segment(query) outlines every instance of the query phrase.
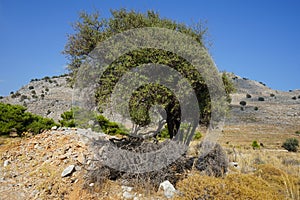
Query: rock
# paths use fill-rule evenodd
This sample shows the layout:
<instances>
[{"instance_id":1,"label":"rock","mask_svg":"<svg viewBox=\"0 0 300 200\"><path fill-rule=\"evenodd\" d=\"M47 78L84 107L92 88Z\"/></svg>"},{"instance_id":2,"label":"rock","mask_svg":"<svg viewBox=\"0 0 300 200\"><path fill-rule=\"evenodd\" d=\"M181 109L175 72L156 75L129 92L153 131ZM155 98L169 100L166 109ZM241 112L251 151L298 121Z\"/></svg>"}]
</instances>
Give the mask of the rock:
<instances>
[{"instance_id":1,"label":"rock","mask_svg":"<svg viewBox=\"0 0 300 200\"><path fill-rule=\"evenodd\" d=\"M131 187L125 186L121 186L121 187L123 191L131 192L133 188Z\"/></svg>"},{"instance_id":2,"label":"rock","mask_svg":"<svg viewBox=\"0 0 300 200\"><path fill-rule=\"evenodd\" d=\"M10 161L9 160L5 160L3 166L6 167L10 164Z\"/></svg>"},{"instance_id":3,"label":"rock","mask_svg":"<svg viewBox=\"0 0 300 200\"><path fill-rule=\"evenodd\" d=\"M82 170L81 169L81 167L79 166L75 166L75 170L78 171Z\"/></svg>"},{"instance_id":4,"label":"rock","mask_svg":"<svg viewBox=\"0 0 300 200\"><path fill-rule=\"evenodd\" d=\"M60 160L63 160L67 158L67 156L65 155L61 155L57 158Z\"/></svg>"},{"instance_id":5,"label":"rock","mask_svg":"<svg viewBox=\"0 0 300 200\"><path fill-rule=\"evenodd\" d=\"M70 175L74 172L75 166L76 165L71 165L69 166L63 170L62 175L61 173L61 177L65 177Z\"/></svg>"},{"instance_id":6,"label":"rock","mask_svg":"<svg viewBox=\"0 0 300 200\"><path fill-rule=\"evenodd\" d=\"M135 194L131 194L130 192L125 191L123 194L123 198L126 199L133 199L135 196Z\"/></svg>"},{"instance_id":7,"label":"rock","mask_svg":"<svg viewBox=\"0 0 300 200\"><path fill-rule=\"evenodd\" d=\"M232 167L236 167L237 168L239 166L237 162L229 162L229 166Z\"/></svg>"},{"instance_id":8,"label":"rock","mask_svg":"<svg viewBox=\"0 0 300 200\"><path fill-rule=\"evenodd\" d=\"M54 126L50 129L53 130L57 130L58 127L56 126Z\"/></svg>"},{"instance_id":9,"label":"rock","mask_svg":"<svg viewBox=\"0 0 300 200\"><path fill-rule=\"evenodd\" d=\"M168 198L172 198L175 194L177 192L173 185L167 180L163 182L162 182L159 187L159 191L160 190L162 189L164 192L165 197Z\"/></svg>"},{"instance_id":10,"label":"rock","mask_svg":"<svg viewBox=\"0 0 300 200\"><path fill-rule=\"evenodd\" d=\"M86 158L84 154L82 153L81 152L78 156L77 161L82 164L85 164L86 160Z\"/></svg>"},{"instance_id":11,"label":"rock","mask_svg":"<svg viewBox=\"0 0 300 200\"><path fill-rule=\"evenodd\" d=\"M92 187L96 184L93 183L90 183L89 186Z\"/></svg>"}]
</instances>

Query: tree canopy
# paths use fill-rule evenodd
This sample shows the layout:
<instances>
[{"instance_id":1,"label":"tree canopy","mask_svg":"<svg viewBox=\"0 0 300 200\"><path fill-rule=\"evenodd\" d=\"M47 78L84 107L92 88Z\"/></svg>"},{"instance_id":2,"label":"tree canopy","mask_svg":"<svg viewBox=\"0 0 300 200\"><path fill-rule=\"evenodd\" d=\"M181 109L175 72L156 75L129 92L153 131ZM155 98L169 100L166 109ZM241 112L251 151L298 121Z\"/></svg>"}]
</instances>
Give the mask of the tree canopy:
<instances>
[{"instance_id":1,"label":"tree canopy","mask_svg":"<svg viewBox=\"0 0 300 200\"><path fill-rule=\"evenodd\" d=\"M85 62L89 55L96 47L100 43L114 35L130 29L148 27L155 27L164 28L180 32L189 36L198 43L205 48L204 36L207 30L202 23L198 23L195 27L191 27L184 24L160 17L159 14L153 11L148 11L144 14L132 10L128 11L124 9L119 10L111 10L111 18L101 18L98 12L91 14L84 12L80 14L79 19L73 26L75 33L68 36L68 41L63 52L69 59L69 69L76 80L76 75L81 65ZM166 51L159 49L145 48L129 52L121 56L110 65L98 80L98 88L95 95L100 112L102 106L107 101L115 86L123 75L129 70L141 65L149 63L159 64L168 66L177 71L188 80L194 91L197 97L200 111L200 117L199 122L206 125L209 123L211 111L210 96L207 85L199 72L188 61L172 52ZM158 84L148 84L141 87L133 93L129 103L130 113L131 118L137 125L146 126L150 123L149 112L150 107L157 104L162 105L166 112L167 116L167 125L170 136L176 135L180 125L180 105L174 94L167 88ZM225 75L222 76L227 94L233 91L232 84ZM146 99L146 102L141 102L142 99Z\"/></svg>"}]
</instances>

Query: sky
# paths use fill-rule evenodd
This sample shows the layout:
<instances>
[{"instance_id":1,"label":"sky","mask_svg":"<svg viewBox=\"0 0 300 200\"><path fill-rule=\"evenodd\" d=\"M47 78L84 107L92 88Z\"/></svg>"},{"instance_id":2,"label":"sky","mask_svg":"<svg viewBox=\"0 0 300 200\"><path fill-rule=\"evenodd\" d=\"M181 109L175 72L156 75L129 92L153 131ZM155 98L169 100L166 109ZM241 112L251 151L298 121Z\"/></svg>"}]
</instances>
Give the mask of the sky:
<instances>
[{"instance_id":1,"label":"sky","mask_svg":"<svg viewBox=\"0 0 300 200\"><path fill-rule=\"evenodd\" d=\"M232 72L240 76L263 82L273 89L286 91L300 88L300 1L294 0L197 0L176 0L122 0L111 1L105 0L83 0L79 1L55 0L14 0L0 0L0 96L5 96L27 84L32 79L63 74L67 72L66 67L68 60L62 52L67 41L67 35L74 33L71 24L77 20L80 11L94 12L98 10L103 18L110 17L110 9L117 9L124 8L144 12L150 9L159 12L160 16L190 25L199 21L205 21L208 29L207 41L212 44L209 48L210 53L219 70L223 71Z\"/></svg>"}]
</instances>

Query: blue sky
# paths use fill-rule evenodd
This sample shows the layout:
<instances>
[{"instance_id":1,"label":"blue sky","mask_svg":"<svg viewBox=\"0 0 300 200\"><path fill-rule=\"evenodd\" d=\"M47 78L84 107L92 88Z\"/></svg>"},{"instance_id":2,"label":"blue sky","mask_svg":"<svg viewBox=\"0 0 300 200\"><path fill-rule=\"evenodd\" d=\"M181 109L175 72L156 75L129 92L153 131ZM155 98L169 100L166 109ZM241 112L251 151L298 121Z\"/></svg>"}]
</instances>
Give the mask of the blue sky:
<instances>
[{"instance_id":1,"label":"blue sky","mask_svg":"<svg viewBox=\"0 0 300 200\"><path fill-rule=\"evenodd\" d=\"M124 1L92 0L78 1L54 0L36 1L30 0L22 1L0 0L0 96L6 96L11 91L15 91L28 83L31 79L62 74L66 72L65 67L68 61L61 53L67 40L67 34L73 32L70 24L78 19L78 13L83 10L90 12L98 9L103 17L108 17L111 9L127 8L143 12L149 9L157 11L164 17L188 24L202 20L207 20L207 26L209 30L208 40L213 44L210 48L211 54L219 69L235 73L240 76L264 82L270 87L279 90L300 89L300 1L294 0L243 0L214 0L176 1L172 0L158 1L137 1L130 0Z\"/></svg>"}]
</instances>

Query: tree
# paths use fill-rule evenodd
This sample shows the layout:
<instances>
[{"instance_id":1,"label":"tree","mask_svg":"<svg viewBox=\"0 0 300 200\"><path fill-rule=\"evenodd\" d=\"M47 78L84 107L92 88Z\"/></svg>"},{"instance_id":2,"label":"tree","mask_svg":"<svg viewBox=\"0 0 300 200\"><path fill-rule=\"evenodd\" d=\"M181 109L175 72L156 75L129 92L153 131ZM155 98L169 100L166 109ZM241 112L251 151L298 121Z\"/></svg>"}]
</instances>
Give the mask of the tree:
<instances>
[{"instance_id":1,"label":"tree","mask_svg":"<svg viewBox=\"0 0 300 200\"><path fill-rule=\"evenodd\" d=\"M37 134L44 130L50 129L52 127L56 125L54 121L52 119L44 118L43 117L26 112L26 108L22 106L18 105L12 105L8 104L0 103L0 135L5 135L9 134L12 130L15 130L20 136L23 132L28 131L30 131Z\"/></svg>"},{"instance_id":2,"label":"tree","mask_svg":"<svg viewBox=\"0 0 300 200\"><path fill-rule=\"evenodd\" d=\"M73 25L75 33L68 36L68 41L63 52L70 60L69 67L74 79L82 63L86 61L90 52L100 43L104 41L111 36L130 29L146 27L157 27L175 30L188 35L204 47L204 37L207 30L202 23L197 24L194 28L168 19L161 18L157 12L149 11L145 14L122 9L111 11L111 17L107 19L101 18L98 12L91 14L81 13L77 22ZM123 75L132 68L139 66L143 64L152 63L166 65L176 70L183 76L188 79L197 96L200 112L200 123L207 125L210 119L211 110L209 89L200 73L188 62L183 58L173 53L158 49L148 48L133 51L121 56L111 64L99 79L98 83L99 87L95 95L100 112L102 107L107 101L115 86ZM130 111L130 115L135 123L139 126L146 126L150 123L149 110L153 105L160 104L165 110L167 115L166 120L169 133L171 137L175 135L179 129L181 120L180 117L180 106L178 101L173 93L165 87L155 84L149 84L141 87L133 94L129 103ZM234 90L233 86L224 73L222 78L225 85L225 89L228 94ZM140 103L144 99L148 101ZM229 94L228 101L230 101Z\"/></svg>"}]
</instances>

